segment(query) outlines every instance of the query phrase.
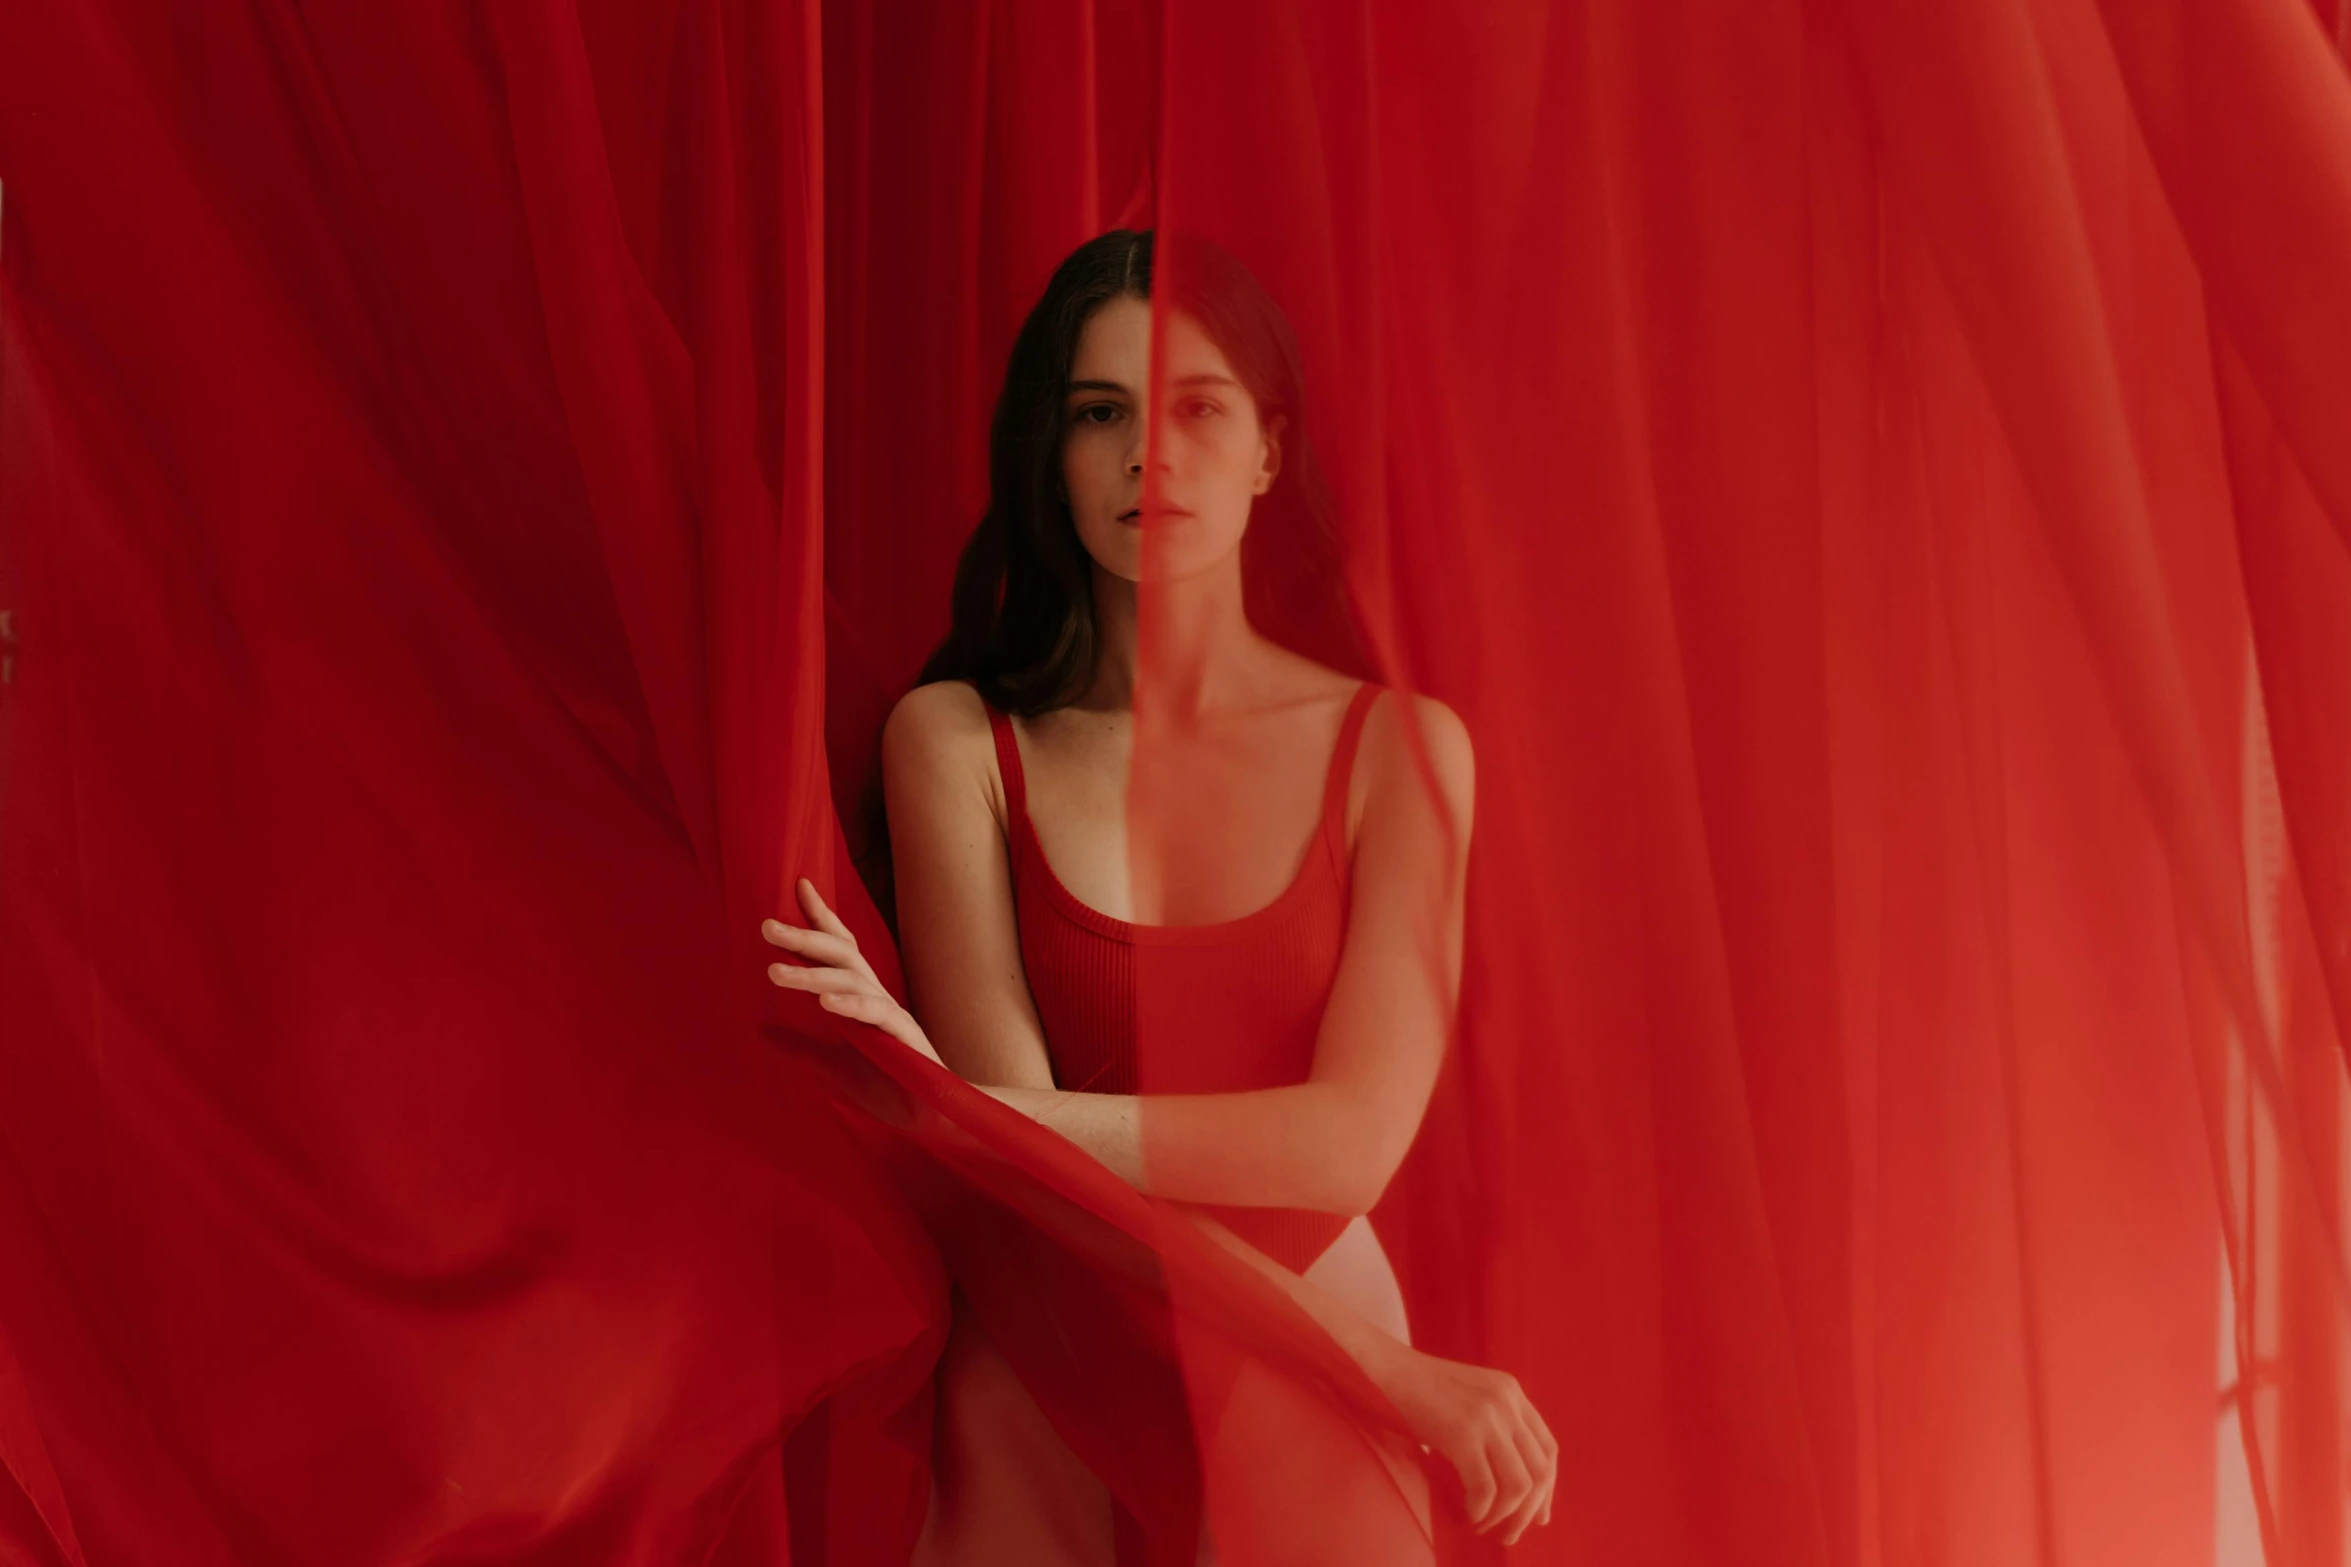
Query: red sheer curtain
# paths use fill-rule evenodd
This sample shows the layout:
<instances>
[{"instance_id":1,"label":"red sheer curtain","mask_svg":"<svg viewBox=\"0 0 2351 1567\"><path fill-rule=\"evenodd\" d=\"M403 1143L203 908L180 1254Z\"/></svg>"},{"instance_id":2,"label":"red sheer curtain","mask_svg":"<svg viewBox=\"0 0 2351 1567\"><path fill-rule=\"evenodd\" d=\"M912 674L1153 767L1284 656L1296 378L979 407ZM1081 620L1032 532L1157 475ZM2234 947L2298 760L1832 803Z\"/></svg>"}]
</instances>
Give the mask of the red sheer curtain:
<instances>
[{"instance_id":1,"label":"red sheer curtain","mask_svg":"<svg viewBox=\"0 0 2351 1567\"><path fill-rule=\"evenodd\" d=\"M984 422L1011 330L1062 253L1119 221L1212 237L1254 268L1296 324L1359 611L1384 678L1452 703L1479 754L1462 1025L1419 1146L1376 1216L1426 1348L1518 1371L1564 1444L1558 1520L1512 1554L1551 1561L2338 1563L2342 1541L2342 1053L2351 968L2351 102L2331 21L2294 0L1415 7L999 0L985 6L524 0L353 13L274 0L187 16L97 0L0 11L0 584L22 639L0 720L0 1542L31 1562L902 1560L924 1499L932 1361L957 1287L1164 1559L1187 1561L1203 1484L1226 1562L1277 1558L1249 1521L1304 1506L1209 1448L1181 1372L1248 1359L1305 1395L1277 1429L1377 1478L1397 1449L1378 1396L1270 1291L1065 1146L892 1049L768 1007L751 925L801 872L837 891L885 968L888 941L849 872L879 720L943 625L946 579L984 496ZM1144 985L1145 1046L1171 1048L1179 1004ZM1491 1556L1438 1510L1445 1559Z\"/></svg>"},{"instance_id":2,"label":"red sheer curtain","mask_svg":"<svg viewBox=\"0 0 2351 1567\"><path fill-rule=\"evenodd\" d=\"M796 1064L755 1032L756 912L831 843L820 735L821 148L814 7L423 6L372 14L268 5L186 16L80 4L0 15L0 177L7 181L4 517L17 625L0 903L7 1178L0 1180L11 1559L83 1561L704 1560L725 1536L749 1559L784 1559L780 1434L846 1371L917 1342L937 1309L936 1254Z\"/></svg>"}]
</instances>

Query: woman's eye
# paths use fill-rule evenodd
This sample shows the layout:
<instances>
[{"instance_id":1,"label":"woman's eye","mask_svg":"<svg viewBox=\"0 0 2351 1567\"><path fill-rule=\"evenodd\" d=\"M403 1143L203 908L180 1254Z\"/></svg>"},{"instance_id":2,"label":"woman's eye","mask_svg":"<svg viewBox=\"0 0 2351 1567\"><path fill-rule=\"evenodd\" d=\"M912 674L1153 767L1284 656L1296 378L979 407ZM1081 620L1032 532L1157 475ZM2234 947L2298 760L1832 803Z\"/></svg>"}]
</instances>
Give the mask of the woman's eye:
<instances>
[{"instance_id":1,"label":"woman's eye","mask_svg":"<svg viewBox=\"0 0 2351 1567\"><path fill-rule=\"evenodd\" d=\"M1179 411L1184 417L1192 419L1201 419L1213 416L1221 411L1218 405L1212 401L1204 399L1190 399L1181 405Z\"/></svg>"},{"instance_id":2,"label":"woman's eye","mask_svg":"<svg viewBox=\"0 0 2351 1567\"><path fill-rule=\"evenodd\" d=\"M1118 416L1118 410L1111 404L1095 404L1081 407L1074 416L1076 422L1102 424L1109 423Z\"/></svg>"}]
</instances>

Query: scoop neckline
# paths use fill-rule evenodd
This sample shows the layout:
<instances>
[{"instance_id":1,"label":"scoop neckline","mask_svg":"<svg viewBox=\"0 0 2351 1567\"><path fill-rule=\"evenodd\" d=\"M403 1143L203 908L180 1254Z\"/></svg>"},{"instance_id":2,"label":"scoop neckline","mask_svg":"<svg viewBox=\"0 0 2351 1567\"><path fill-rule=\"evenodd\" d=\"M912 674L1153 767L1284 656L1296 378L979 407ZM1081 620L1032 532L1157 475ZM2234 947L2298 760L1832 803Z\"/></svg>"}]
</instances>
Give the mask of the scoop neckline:
<instances>
[{"instance_id":1,"label":"scoop neckline","mask_svg":"<svg viewBox=\"0 0 2351 1567\"><path fill-rule=\"evenodd\" d=\"M1313 833L1291 878L1265 905L1228 919L1204 923L1168 924L1123 920L1088 904L1067 887L1045 853L1028 806L1027 771L1017 720L1008 714L1003 715L1023 779L1018 810L1020 847L1034 864L1048 894L1064 914L1086 928L1116 940L1137 945L1213 944L1231 939L1279 915L1307 889L1319 853L1337 880L1343 876L1345 855L1342 839L1346 790L1334 788L1332 776L1349 733L1351 712L1357 701L1365 701L1365 713L1354 724L1359 755L1361 725L1369 716L1365 692L1377 689L1366 680L1350 696L1334 752L1325 769L1322 804ZM1347 782L1351 786L1353 756ZM1334 792L1340 804L1333 808Z\"/></svg>"}]
</instances>

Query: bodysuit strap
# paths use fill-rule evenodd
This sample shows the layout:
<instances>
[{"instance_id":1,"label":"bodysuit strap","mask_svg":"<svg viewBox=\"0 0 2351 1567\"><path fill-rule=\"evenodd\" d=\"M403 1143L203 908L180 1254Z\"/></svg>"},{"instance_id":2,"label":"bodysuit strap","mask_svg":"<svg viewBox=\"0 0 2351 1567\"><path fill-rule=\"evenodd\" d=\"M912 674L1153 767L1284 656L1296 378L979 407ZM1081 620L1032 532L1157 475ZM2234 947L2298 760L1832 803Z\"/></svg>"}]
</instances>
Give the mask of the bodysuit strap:
<instances>
[{"instance_id":1,"label":"bodysuit strap","mask_svg":"<svg viewBox=\"0 0 2351 1567\"><path fill-rule=\"evenodd\" d=\"M1007 825L1016 829L1026 827L1028 823L1024 775L1017 738L1010 717L992 704L986 704L1006 801Z\"/></svg>"},{"instance_id":2,"label":"bodysuit strap","mask_svg":"<svg viewBox=\"0 0 2351 1567\"><path fill-rule=\"evenodd\" d=\"M1346 814L1354 763L1368 712L1384 688L1368 680L1358 687L1344 716L1327 775L1324 806L1324 828L1327 844L1342 870L1347 865Z\"/></svg>"}]
</instances>

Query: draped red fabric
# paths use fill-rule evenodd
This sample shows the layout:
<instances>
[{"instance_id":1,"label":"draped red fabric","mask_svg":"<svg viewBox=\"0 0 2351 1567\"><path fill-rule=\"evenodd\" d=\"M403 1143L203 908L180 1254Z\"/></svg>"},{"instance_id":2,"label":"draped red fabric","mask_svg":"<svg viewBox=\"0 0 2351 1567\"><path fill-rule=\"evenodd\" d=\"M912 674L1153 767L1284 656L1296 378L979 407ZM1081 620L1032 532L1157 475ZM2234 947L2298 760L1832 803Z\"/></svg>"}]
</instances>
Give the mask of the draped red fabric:
<instances>
[{"instance_id":1,"label":"draped red fabric","mask_svg":"<svg viewBox=\"0 0 2351 1567\"><path fill-rule=\"evenodd\" d=\"M1438 7L1212 0L495 0L359 10L275 0L195 10L78 0L0 9L0 836L0 1557L37 1563L904 1562L930 1496L936 1362L953 1310L969 1312L1130 1520L1129 1555L1190 1564L1205 1514L1219 1562L1497 1558L1439 1483L1416 1510L1413 1432L1336 1345L1176 1211L883 1037L775 999L753 925L812 875L895 984L890 938L859 881L879 724L943 629L953 557L986 501L986 421L1013 331L1063 254L1116 223L1216 242L1252 268L1295 325L1368 660L1383 682L1449 703L1477 751L1460 1022L1416 1147L1373 1215L1423 1349L1519 1374L1562 1444L1556 1519L1507 1553L1537 1562L2336 1564L2343 1555L2343 1052L2351 978L2351 101L2337 16L2294 0L1790 0ZM1143 963L1137 1012L1145 1078L1186 1049L1184 974ZM1144 722L1129 821L1145 857L1183 824Z\"/></svg>"},{"instance_id":2,"label":"draped red fabric","mask_svg":"<svg viewBox=\"0 0 2351 1567\"><path fill-rule=\"evenodd\" d=\"M8 1468L22 1497L9 1536L39 1561L703 1560L722 1537L783 1543L777 1437L836 1378L917 1339L935 1308L934 1254L849 1139L751 1025L749 931L782 862L825 842L813 624L821 282L812 14L517 6L312 14L274 5L197 18L78 5L5 14L8 596L22 639L9 692L6 918Z\"/></svg>"}]
</instances>

